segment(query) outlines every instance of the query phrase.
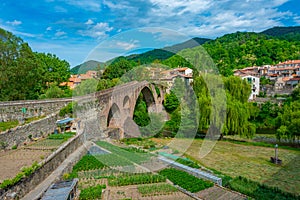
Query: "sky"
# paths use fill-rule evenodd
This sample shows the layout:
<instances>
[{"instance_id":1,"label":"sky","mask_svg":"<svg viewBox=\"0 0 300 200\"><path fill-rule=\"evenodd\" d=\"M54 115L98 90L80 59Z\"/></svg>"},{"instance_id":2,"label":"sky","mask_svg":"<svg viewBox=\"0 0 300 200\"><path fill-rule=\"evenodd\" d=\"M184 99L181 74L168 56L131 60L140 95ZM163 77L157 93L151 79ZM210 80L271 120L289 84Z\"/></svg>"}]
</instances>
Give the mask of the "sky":
<instances>
[{"instance_id":1,"label":"sky","mask_svg":"<svg viewBox=\"0 0 300 200\"><path fill-rule=\"evenodd\" d=\"M51 53L69 62L72 67L91 59L101 61L106 61L120 55L127 55L133 52L141 52L147 49L159 48L182 42L193 37L201 37L213 39L228 33L239 31L250 31L259 32L275 26L300 26L300 18L299 0L131 0L127 1L119 0L42 0L29 1L21 0L17 1L4 0L0 1L0 27L17 35L30 45L33 51Z\"/></svg>"}]
</instances>

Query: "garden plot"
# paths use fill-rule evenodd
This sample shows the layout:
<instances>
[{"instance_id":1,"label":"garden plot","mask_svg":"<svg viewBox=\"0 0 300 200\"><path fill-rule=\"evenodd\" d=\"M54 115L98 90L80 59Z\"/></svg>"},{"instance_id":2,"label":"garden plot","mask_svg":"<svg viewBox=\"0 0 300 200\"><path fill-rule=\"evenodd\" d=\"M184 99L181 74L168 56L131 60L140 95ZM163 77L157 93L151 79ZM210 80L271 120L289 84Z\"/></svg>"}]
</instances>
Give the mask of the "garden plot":
<instances>
[{"instance_id":1,"label":"garden plot","mask_svg":"<svg viewBox=\"0 0 300 200\"><path fill-rule=\"evenodd\" d=\"M192 200L193 198L175 189L172 185L164 183L163 183L158 184L136 185L125 186L121 187L109 187L105 190L103 194L103 199L105 200L120 199L126 199L126 198L130 199L151 200L172 200L176 199L185 200Z\"/></svg>"},{"instance_id":2,"label":"garden plot","mask_svg":"<svg viewBox=\"0 0 300 200\"><path fill-rule=\"evenodd\" d=\"M49 150L34 150L22 149L18 149L16 150L10 150L4 153L0 156L0 182L1 182L6 179L9 179L14 177L20 172L22 167L27 166L31 166L35 161L39 162L43 160L45 158L53 152Z\"/></svg>"},{"instance_id":3,"label":"garden plot","mask_svg":"<svg viewBox=\"0 0 300 200\"><path fill-rule=\"evenodd\" d=\"M128 149L115 146L106 142L95 142L103 149L97 154L98 149L93 149L93 155L91 155L92 150L77 163L75 165L71 174L64 176L67 178L79 178L79 189L83 192L80 198L83 199L164 199L193 199L193 198L179 191L168 179L185 190L191 193L195 193L206 188L213 186L214 184L210 182L202 180L191 175L186 172L171 168L162 170L157 173L147 172L139 164L144 164L148 162L155 162L155 155L150 154L133 148ZM107 151L106 150L112 153L103 153Z\"/></svg>"}]
</instances>

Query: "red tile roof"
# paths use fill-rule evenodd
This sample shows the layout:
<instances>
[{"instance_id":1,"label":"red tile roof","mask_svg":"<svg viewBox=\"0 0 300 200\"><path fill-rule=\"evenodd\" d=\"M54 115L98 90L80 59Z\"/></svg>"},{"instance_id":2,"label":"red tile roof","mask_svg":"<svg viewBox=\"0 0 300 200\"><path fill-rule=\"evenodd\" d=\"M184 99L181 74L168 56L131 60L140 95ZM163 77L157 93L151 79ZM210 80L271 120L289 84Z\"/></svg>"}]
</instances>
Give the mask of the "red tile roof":
<instances>
[{"instance_id":1,"label":"red tile roof","mask_svg":"<svg viewBox=\"0 0 300 200\"><path fill-rule=\"evenodd\" d=\"M300 64L300 60L289 60L287 61L281 62L278 64L276 65L290 64Z\"/></svg>"}]
</instances>

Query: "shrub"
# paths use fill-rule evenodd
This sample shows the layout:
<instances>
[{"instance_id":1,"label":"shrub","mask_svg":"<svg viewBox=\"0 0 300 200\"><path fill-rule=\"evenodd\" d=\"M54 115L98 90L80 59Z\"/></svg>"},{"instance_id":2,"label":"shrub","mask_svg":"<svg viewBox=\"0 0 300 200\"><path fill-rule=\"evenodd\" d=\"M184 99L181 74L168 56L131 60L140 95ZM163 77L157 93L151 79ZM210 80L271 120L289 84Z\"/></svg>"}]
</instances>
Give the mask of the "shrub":
<instances>
[{"instance_id":1,"label":"shrub","mask_svg":"<svg viewBox=\"0 0 300 200\"><path fill-rule=\"evenodd\" d=\"M6 149L4 148L8 147L8 143L6 142L0 141L0 149Z\"/></svg>"},{"instance_id":2,"label":"shrub","mask_svg":"<svg viewBox=\"0 0 300 200\"><path fill-rule=\"evenodd\" d=\"M286 200L291 200L300 199L300 196L298 196L283 191L278 188L270 187L267 186L240 176L233 179L229 182L229 188L237 191L254 198L257 199L271 200L275 199Z\"/></svg>"}]
</instances>

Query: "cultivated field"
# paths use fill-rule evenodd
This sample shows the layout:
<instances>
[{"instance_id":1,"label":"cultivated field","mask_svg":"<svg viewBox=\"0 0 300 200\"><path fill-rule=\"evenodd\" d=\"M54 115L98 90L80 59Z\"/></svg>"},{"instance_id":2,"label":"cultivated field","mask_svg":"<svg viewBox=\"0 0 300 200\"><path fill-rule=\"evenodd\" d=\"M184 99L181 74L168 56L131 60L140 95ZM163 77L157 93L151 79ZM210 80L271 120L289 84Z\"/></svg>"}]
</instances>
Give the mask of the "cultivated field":
<instances>
[{"instance_id":1,"label":"cultivated field","mask_svg":"<svg viewBox=\"0 0 300 200\"><path fill-rule=\"evenodd\" d=\"M0 183L2 183L4 179L9 179L13 178L21 171L22 167L26 167L30 166L35 162L39 162L46 158L56 149L63 143L67 140L61 139L51 139L45 138L47 139L42 139L27 145L14 150L10 150L2 151L0 153Z\"/></svg>"},{"instance_id":2,"label":"cultivated field","mask_svg":"<svg viewBox=\"0 0 300 200\"><path fill-rule=\"evenodd\" d=\"M193 142L189 148L184 154L197 161L205 167L217 170L232 177L242 176L261 183L274 187L278 187L284 191L299 195L300 195L300 151L283 149L279 149L279 157L283 163L282 165L276 165L270 162L270 157L274 155L274 148L237 144L225 141L218 141L211 152L206 157L202 158L199 157L199 151L203 142L203 140L198 139L193 141ZM168 139L152 139L156 142L163 144L167 144L172 140ZM182 139L182 143L186 143L186 141Z\"/></svg>"},{"instance_id":3,"label":"cultivated field","mask_svg":"<svg viewBox=\"0 0 300 200\"><path fill-rule=\"evenodd\" d=\"M36 150L22 149L18 149L16 150L10 150L6 152L2 152L0 156L0 182L1 182L6 179L9 179L14 177L20 172L22 167L27 166L31 166L35 161L39 162L41 161L49 155L50 155L52 151L50 150Z\"/></svg>"}]
</instances>

